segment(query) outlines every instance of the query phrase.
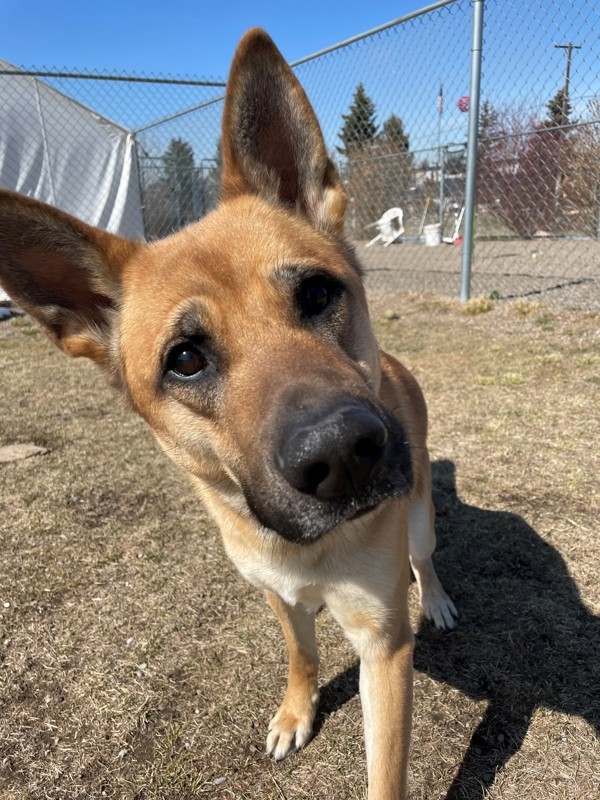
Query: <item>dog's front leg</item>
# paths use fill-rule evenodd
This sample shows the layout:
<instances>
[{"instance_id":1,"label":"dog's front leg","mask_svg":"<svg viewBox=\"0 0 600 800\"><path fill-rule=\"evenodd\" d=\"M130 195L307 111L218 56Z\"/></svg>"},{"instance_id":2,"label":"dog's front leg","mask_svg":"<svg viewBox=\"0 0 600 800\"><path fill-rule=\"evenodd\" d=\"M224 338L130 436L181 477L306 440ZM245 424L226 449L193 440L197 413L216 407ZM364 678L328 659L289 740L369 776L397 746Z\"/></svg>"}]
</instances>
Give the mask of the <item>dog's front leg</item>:
<instances>
[{"instance_id":1,"label":"dog's front leg","mask_svg":"<svg viewBox=\"0 0 600 800\"><path fill-rule=\"evenodd\" d=\"M311 737L318 698L318 659L315 634L315 616L300 605L290 606L274 593L267 591L265 596L277 615L283 631L288 650L289 660L288 683L283 701L270 723L267 741L267 753L277 760L281 760L291 753L307 744Z\"/></svg>"},{"instance_id":2,"label":"dog's front leg","mask_svg":"<svg viewBox=\"0 0 600 800\"><path fill-rule=\"evenodd\" d=\"M413 672L413 638L404 591L397 593L398 604L394 610L388 606L389 616L383 625L373 624L373 616L355 608L328 606L354 645L360 657L360 691L367 759L368 785L368 800L404 800L407 796L407 770L412 718Z\"/></svg>"},{"instance_id":3,"label":"dog's front leg","mask_svg":"<svg viewBox=\"0 0 600 800\"><path fill-rule=\"evenodd\" d=\"M406 634L391 651L380 654L365 654L361 660L360 671L360 692L364 723L368 774L368 800L400 800L407 797L407 768L412 716L412 664L413 652L412 633L408 628Z\"/></svg>"},{"instance_id":4,"label":"dog's front leg","mask_svg":"<svg viewBox=\"0 0 600 800\"><path fill-rule=\"evenodd\" d=\"M408 601L409 566L407 524L407 503L396 502L388 505L373 527L365 528L368 543L355 550L353 570L348 569L349 580L334 587L324 596L327 606L352 643L360 658L360 694L363 713L368 775L368 800L404 800L407 796L407 776L412 714L413 635L410 623Z\"/></svg>"}]
</instances>

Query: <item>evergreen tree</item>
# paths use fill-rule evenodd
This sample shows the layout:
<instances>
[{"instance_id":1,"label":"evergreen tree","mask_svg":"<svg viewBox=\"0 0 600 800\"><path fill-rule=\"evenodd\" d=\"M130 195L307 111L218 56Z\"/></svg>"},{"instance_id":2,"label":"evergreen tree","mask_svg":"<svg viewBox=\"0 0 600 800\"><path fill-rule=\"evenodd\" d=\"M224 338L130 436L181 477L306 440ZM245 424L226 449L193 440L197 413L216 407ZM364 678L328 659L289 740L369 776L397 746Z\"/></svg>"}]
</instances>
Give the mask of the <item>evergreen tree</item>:
<instances>
[{"instance_id":1,"label":"evergreen tree","mask_svg":"<svg viewBox=\"0 0 600 800\"><path fill-rule=\"evenodd\" d=\"M497 143L488 140L494 137L500 136L505 132L500 121L500 112L486 99L482 105L480 115L478 136L482 147L491 148Z\"/></svg>"},{"instance_id":2,"label":"evergreen tree","mask_svg":"<svg viewBox=\"0 0 600 800\"><path fill-rule=\"evenodd\" d=\"M501 167L499 162L505 149L505 140L501 138L505 135L506 131L501 121L501 113L486 99L482 104L479 121L479 129L478 133L479 141L478 157L479 161L479 168L485 178L480 181L481 185L494 183L495 179L494 172Z\"/></svg>"},{"instance_id":3,"label":"evergreen tree","mask_svg":"<svg viewBox=\"0 0 600 800\"><path fill-rule=\"evenodd\" d=\"M563 86L547 104L549 115L549 122L555 126L569 125L572 108L568 96Z\"/></svg>"},{"instance_id":4,"label":"evergreen tree","mask_svg":"<svg viewBox=\"0 0 600 800\"><path fill-rule=\"evenodd\" d=\"M180 138L173 138L163 156L164 174L170 188L175 208L176 227L181 228L195 218L194 187L196 170L192 145Z\"/></svg>"},{"instance_id":5,"label":"evergreen tree","mask_svg":"<svg viewBox=\"0 0 600 800\"><path fill-rule=\"evenodd\" d=\"M510 164L510 157L507 151L507 140L501 137L506 134L506 130L501 121L501 113L486 99L481 106L478 135L479 139L478 156L478 197L482 204L493 207L498 197L502 195L506 181L505 173Z\"/></svg>"},{"instance_id":6,"label":"evergreen tree","mask_svg":"<svg viewBox=\"0 0 600 800\"><path fill-rule=\"evenodd\" d=\"M398 150L407 152L409 149L409 136L405 133L402 120L396 114L392 114L383 124L382 129L382 137L389 143L394 145Z\"/></svg>"},{"instance_id":7,"label":"evergreen tree","mask_svg":"<svg viewBox=\"0 0 600 800\"><path fill-rule=\"evenodd\" d=\"M338 136L344 146L335 148L343 155L349 155L351 151L362 146L367 143L373 141L377 133L377 126L375 120L375 107L373 102L367 95L363 84L359 83L354 94L353 101L348 113L342 115L344 123Z\"/></svg>"},{"instance_id":8,"label":"evergreen tree","mask_svg":"<svg viewBox=\"0 0 600 800\"><path fill-rule=\"evenodd\" d=\"M197 171L198 216L201 217L217 206L220 190L222 167L222 144L220 136L216 143L216 147L214 155L212 159L202 159Z\"/></svg>"}]
</instances>

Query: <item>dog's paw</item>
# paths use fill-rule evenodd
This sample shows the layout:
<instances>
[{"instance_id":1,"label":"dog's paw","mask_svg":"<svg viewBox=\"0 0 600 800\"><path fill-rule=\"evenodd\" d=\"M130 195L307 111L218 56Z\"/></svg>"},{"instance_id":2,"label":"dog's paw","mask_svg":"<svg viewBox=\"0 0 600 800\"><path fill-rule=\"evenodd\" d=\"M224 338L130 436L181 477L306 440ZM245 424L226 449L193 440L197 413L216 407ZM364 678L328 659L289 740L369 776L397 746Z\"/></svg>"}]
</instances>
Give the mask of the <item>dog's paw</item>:
<instances>
[{"instance_id":1,"label":"dog's paw","mask_svg":"<svg viewBox=\"0 0 600 800\"><path fill-rule=\"evenodd\" d=\"M281 760L305 746L311 740L316 707L316 699L303 710L293 709L284 701L270 723L266 746L267 754L277 761Z\"/></svg>"},{"instance_id":2,"label":"dog's paw","mask_svg":"<svg viewBox=\"0 0 600 800\"><path fill-rule=\"evenodd\" d=\"M427 619L433 623L438 630L447 631L457 628L459 614L455 606L440 584L431 588L422 594L421 601L423 611Z\"/></svg>"}]
</instances>

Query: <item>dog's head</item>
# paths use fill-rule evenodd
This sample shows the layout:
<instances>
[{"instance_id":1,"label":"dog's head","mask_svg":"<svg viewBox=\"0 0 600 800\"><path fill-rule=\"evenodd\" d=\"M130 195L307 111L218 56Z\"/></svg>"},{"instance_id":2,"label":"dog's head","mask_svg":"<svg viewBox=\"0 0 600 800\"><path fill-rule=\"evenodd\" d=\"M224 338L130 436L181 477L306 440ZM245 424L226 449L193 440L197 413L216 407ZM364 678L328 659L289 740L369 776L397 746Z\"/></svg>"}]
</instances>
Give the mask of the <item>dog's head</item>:
<instances>
[{"instance_id":1,"label":"dog's head","mask_svg":"<svg viewBox=\"0 0 600 800\"><path fill-rule=\"evenodd\" d=\"M100 364L151 426L166 451L195 477L236 497L237 507L283 537L309 542L344 521L367 512L383 500L407 491L411 482L411 461L403 425L379 402L379 352L370 327L359 265L341 237L346 198L340 177L328 157L318 122L301 86L267 35L256 29L245 36L236 53L229 81L224 111L222 195L219 207L204 219L166 239L150 244L126 241L86 225L46 205L5 191L0 197L0 281L16 301L37 318L53 341L71 356L88 356Z\"/></svg>"}]
</instances>

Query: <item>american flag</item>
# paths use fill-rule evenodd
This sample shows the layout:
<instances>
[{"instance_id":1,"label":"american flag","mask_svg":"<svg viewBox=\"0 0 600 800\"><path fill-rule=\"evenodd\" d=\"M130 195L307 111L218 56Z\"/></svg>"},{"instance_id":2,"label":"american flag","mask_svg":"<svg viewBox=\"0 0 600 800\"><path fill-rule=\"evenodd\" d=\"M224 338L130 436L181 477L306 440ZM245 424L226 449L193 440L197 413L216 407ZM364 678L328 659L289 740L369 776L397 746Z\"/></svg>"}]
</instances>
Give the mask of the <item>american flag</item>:
<instances>
[{"instance_id":1,"label":"american flag","mask_svg":"<svg viewBox=\"0 0 600 800\"><path fill-rule=\"evenodd\" d=\"M439 114L443 113L444 102L443 91L443 86L441 82L438 96L437 101L437 109Z\"/></svg>"}]
</instances>

